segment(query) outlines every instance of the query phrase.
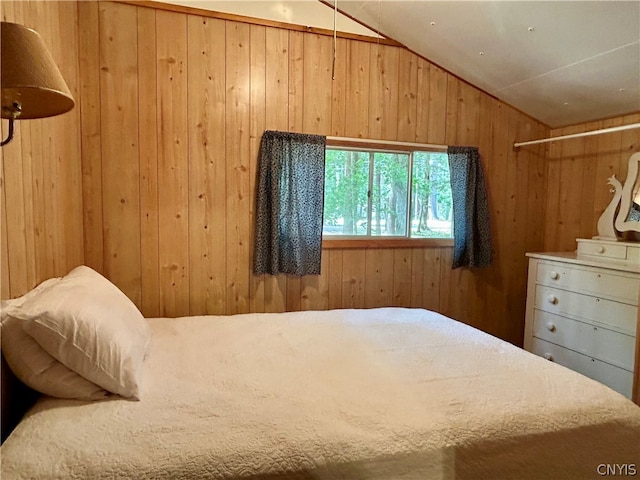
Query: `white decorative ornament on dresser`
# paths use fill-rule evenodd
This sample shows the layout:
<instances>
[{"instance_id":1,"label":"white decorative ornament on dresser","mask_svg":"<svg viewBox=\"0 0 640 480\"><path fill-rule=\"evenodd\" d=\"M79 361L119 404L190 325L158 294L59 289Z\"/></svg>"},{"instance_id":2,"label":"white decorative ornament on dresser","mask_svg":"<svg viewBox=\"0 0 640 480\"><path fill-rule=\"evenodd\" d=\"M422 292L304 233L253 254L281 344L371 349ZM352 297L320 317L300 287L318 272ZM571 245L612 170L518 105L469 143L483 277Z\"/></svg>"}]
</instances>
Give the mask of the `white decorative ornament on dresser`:
<instances>
[{"instance_id":1,"label":"white decorative ornament on dresser","mask_svg":"<svg viewBox=\"0 0 640 480\"><path fill-rule=\"evenodd\" d=\"M546 253L529 253L529 270L524 345L525 349L590 377L631 398L634 374L634 360L637 330L638 300L640 288L640 243L600 240L578 239L578 252Z\"/></svg>"},{"instance_id":2,"label":"white decorative ornament on dresser","mask_svg":"<svg viewBox=\"0 0 640 480\"><path fill-rule=\"evenodd\" d=\"M615 229L623 235L626 239L635 240L640 240L640 179L638 176L640 160L640 152L636 152L629 158L627 176L621 195L620 205L620 209L615 221Z\"/></svg>"},{"instance_id":3,"label":"white decorative ornament on dresser","mask_svg":"<svg viewBox=\"0 0 640 480\"><path fill-rule=\"evenodd\" d=\"M611 201L599 218L597 225L598 236L593 238L615 240L619 239L636 241L640 240L640 177L638 176L640 160L640 152L636 152L629 157L627 175L624 187L614 175L608 179L608 184L614 186L611 191L614 195Z\"/></svg>"}]
</instances>

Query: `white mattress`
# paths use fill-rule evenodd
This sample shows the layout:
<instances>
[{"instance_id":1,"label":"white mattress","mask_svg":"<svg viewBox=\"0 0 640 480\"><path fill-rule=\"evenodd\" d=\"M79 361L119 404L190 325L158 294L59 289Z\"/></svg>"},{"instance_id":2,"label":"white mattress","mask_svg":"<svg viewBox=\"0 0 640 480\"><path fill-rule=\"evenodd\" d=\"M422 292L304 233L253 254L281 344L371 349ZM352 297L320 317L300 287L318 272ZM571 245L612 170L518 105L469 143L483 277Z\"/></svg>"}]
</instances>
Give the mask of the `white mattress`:
<instances>
[{"instance_id":1,"label":"white mattress","mask_svg":"<svg viewBox=\"0 0 640 480\"><path fill-rule=\"evenodd\" d=\"M640 408L604 386L465 325L425 310L389 308L384 309L197 317L150 320L154 335L140 402L117 399L91 403L43 397L1 447L2 480L25 478L252 479L312 478L317 479L525 479L598 478L598 464L640 464Z\"/></svg>"}]
</instances>

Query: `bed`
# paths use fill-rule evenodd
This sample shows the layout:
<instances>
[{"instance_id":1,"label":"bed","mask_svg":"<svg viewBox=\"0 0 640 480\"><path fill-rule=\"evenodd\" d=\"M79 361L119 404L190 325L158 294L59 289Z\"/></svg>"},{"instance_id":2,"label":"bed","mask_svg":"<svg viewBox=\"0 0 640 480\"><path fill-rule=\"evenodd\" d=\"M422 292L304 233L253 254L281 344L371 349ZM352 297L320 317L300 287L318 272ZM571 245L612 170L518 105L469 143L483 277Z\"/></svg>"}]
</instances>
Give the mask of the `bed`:
<instances>
[{"instance_id":1,"label":"bed","mask_svg":"<svg viewBox=\"0 0 640 480\"><path fill-rule=\"evenodd\" d=\"M640 468L640 407L603 385L450 318L422 309L381 308L377 309L147 319L151 334L150 350L144 362L138 401L113 395L97 402L42 396L1 447L1 479L92 479L121 478L152 479L515 479L597 478L606 468L619 474Z\"/></svg>"}]
</instances>

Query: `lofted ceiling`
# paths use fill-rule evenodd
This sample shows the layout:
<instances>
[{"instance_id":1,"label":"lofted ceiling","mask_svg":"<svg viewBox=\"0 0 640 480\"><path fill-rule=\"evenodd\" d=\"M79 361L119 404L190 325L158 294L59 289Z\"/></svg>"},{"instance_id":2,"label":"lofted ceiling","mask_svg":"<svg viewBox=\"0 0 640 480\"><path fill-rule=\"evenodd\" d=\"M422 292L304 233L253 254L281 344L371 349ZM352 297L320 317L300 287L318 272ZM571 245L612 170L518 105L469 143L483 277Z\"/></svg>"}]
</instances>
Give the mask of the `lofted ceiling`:
<instances>
[{"instance_id":1,"label":"lofted ceiling","mask_svg":"<svg viewBox=\"0 0 640 480\"><path fill-rule=\"evenodd\" d=\"M640 1L595 0L567 1L511 1L351 0L338 0L338 9L359 22L398 42L459 77L552 127L581 123L640 111ZM309 26L333 28L333 0L244 1L226 2L190 0L172 0L170 2ZM339 30L363 34L372 33L341 16L338 25Z\"/></svg>"}]
</instances>

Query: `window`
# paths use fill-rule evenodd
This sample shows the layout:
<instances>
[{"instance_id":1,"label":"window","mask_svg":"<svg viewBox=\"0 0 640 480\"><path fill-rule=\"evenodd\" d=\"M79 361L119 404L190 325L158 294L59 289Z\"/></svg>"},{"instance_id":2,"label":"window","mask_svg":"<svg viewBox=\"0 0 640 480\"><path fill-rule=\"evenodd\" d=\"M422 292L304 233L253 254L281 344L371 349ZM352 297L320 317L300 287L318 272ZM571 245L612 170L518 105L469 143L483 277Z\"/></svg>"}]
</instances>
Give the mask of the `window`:
<instances>
[{"instance_id":1,"label":"window","mask_svg":"<svg viewBox=\"0 0 640 480\"><path fill-rule=\"evenodd\" d=\"M452 214L452 198L449 177L448 157L446 153L429 151L404 151L328 146L325 159L325 178L323 236L327 238L364 238L368 237L415 238L453 238Z\"/></svg>"}]
</instances>

